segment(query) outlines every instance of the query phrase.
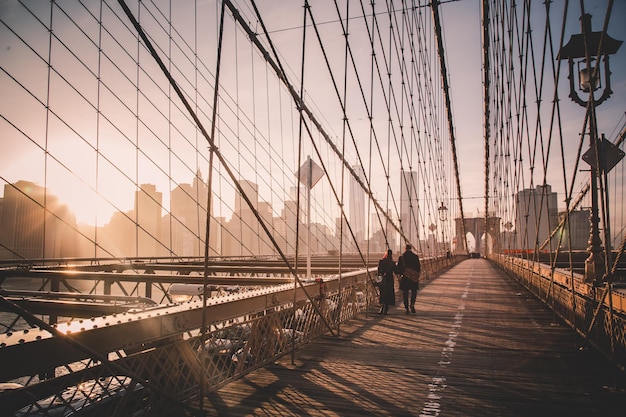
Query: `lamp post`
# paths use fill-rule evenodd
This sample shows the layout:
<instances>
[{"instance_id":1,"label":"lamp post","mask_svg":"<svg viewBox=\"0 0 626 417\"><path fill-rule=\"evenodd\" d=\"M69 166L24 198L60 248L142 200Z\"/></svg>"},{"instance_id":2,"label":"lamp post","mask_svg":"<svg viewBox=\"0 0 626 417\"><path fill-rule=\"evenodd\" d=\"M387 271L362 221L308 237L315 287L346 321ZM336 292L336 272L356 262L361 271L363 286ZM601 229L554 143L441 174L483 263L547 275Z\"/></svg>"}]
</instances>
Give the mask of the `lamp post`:
<instances>
[{"instance_id":1,"label":"lamp post","mask_svg":"<svg viewBox=\"0 0 626 417\"><path fill-rule=\"evenodd\" d=\"M436 228L437 230L437 226L433 223L432 222L429 226L429 229L431 232L432 237L431 237L433 245L434 246L430 249L431 255L431 256L435 256L437 251L436 250L435 246L437 246L436 238L435 233Z\"/></svg>"},{"instance_id":2,"label":"lamp post","mask_svg":"<svg viewBox=\"0 0 626 417\"><path fill-rule=\"evenodd\" d=\"M582 158L591 165L590 189L591 194L590 231L588 251L589 255L585 262L585 282L592 283L599 283L606 272L605 263L602 256L603 249L599 230L598 185L598 176L608 170L604 161L607 157L606 153L611 151L610 146L605 145L605 141L598 138L595 107L600 105L612 94L610 83L609 55L616 53L622 43L603 32L592 32L591 27L591 15L585 13L580 17L582 34L573 34L567 44L563 46L559 52L557 60L568 60L570 92L569 97L577 104L586 107L589 125L590 148ZM602 88L602 80L600 68L602 62L604 67L604 89L599 98L595 98L595 91ZM587 101L580 97L576 87L575 78L578 78L578 90L588 95ZM577 75L574 71L574 62L578 68Z\"/></svg>"},{"instance_id":3,"label":"lamp post","mask_svg":"<svg viewBox=\"0 0 626 417\"><path fill-rule=\"evenodd\" d=\"M439 218L442 224L441 232L442 236L442 242L444 250L446 250L446 255L448 254L447 253L444 235L444 228L445 230L444 224L447 220L447 215L448 209L444 204L442 201L441 204L439 208L438 207Z\"/></svg>"},{"instance_id":4,"label":"lamp post","mask_svg":"<svg viewBox=\"0 0 626 417\"><path fill-rule=\"evenodd\" d=\"M447 219L447 215L448 209L444 204L442 201L441 204L439 208L438 209L439 214L439 218L441 222L445 222Z\"/></svg>"},{"instance_id":5,"label":"lamp post","mask_svg":"<svg viewBox=\"0 0 626 417\"><path fill-rule=\"evenodd\" d=\"M305 162L299 169L297 173L300 182L306 186L307 206L306 214L307 220L307 279L311 279L311 190L323 176L323 170L308 156Z\"/></svg>"},{"instance_id":6,"label":"lamp post","mask_svg":"<svg viewBox=\"0 0 626 417\"><path fill-rule=\"evenodd\" d=\"M605 33L591 31L591 14L585 14L580 17L582 33L571 36L567 44L562 47L558 54L557 60L567 59L569 72L570 90L569 97L578 104L584 107L588 107L588 102L592 101L595 107L601 105L612 93L610 82L610 76L609 55L615 54L623 42L617 40ZM580 97L575 86L575 78L578 78L578 90L589 94L587 101ZM602 87L602 78L604 78L604 90L599 98L594 98L594 92ZM604 65L604 76L600 77L600 57ZM578 71L577 77L574 71L574 63Z\"/></svg>"}]
</instances>

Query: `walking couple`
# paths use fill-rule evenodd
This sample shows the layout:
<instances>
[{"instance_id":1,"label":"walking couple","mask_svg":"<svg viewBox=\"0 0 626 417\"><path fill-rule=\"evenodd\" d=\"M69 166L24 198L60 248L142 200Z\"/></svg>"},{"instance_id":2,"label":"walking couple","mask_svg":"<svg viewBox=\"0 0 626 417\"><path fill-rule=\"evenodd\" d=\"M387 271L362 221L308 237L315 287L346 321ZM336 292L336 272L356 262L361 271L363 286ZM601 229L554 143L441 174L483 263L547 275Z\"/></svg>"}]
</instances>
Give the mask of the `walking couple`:
<instances>
[{"instance_id":1,"label":"walking couple","mask_svg":"<svg viewBox=\"0 0 626 417\"><path fill-rule=\"evenodd\" d=\"M380 294L378 299L381 306L378 314L388 314L388 307L395 304L394 272L400 276L400 289L403 294L403 301L406 313L415 313L415 305L417 293L419 286L420 262L418 255L413 252L411 246L407 244L404 253L399 257L397 265L393 260L392 251L388 250L384 257L379 261L378 268L378 275L383 277L379 285ZM409 291L410 293L410 302L409 299Z\"/></svg>"}]
</instances>

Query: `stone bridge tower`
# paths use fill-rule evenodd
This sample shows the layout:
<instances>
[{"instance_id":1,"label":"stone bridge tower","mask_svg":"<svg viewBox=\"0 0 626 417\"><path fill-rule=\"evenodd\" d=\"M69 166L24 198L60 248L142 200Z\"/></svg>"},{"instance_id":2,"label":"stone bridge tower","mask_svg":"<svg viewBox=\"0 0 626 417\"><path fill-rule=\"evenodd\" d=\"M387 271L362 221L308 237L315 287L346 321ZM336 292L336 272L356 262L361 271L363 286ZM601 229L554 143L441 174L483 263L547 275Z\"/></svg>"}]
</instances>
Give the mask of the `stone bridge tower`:
<instances>
[{"instance_id":1,"label":"stone bridge tower","mask_svg":"<svg viewBox=\"0 0 626 417\"><path fill-rule=\"evenodd\" d=\"M500 251L500 217L491 216L486 219L487 228L486 232L492 244L490 248L483 248L482 238L485 233L485 217L465 218L465 229L466 233L470 233L474 236L476 243L475 251L484 255L488 249L496 253ZM465 236L463 236L463 230L460 217L455 220L457 252L467 252L468 250Z\"/></svg>"}]
</instances>

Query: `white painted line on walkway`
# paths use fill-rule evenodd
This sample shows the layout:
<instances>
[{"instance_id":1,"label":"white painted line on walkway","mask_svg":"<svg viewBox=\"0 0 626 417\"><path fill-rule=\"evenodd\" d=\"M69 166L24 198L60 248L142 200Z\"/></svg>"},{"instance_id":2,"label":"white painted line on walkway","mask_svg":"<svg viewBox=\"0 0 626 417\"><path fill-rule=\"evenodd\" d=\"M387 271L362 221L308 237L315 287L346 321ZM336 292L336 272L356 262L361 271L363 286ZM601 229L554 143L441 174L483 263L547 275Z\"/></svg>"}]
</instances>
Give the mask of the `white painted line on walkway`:
<instances>
[{"instance_id":1,"label":"white painted line on walkway","mask_svg":"<svg viewBox=\"0 0 626 417\"><path fill-rule=\"evenodd\" d=\"M421 417L432 417L437 416L441 413L440 402L444 391L447 386L444 369L451 364L453 354L459 332L461 330L465 307L465 300L469 292L471 280L471 273L463 291L458 308L458 311L455 316L448 335L448 339L444 343L439 362L439 375L433 377L431 382L428 386L429 391L427 398L419 415Z\"/></svg>"}]
</instances>

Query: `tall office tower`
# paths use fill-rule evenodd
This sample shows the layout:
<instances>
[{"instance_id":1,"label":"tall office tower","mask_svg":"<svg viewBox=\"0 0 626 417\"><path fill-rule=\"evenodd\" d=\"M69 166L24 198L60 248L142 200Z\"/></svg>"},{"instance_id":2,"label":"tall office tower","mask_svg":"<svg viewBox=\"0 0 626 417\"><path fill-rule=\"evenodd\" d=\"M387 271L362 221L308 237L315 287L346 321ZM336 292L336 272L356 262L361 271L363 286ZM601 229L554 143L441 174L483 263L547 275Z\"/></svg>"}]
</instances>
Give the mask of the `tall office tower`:
<instances>
[{"instance_id":1,"label":"tall office tower","mask_svg":"<svg viewBox=\"0 0 626 417\"><path fill-rule=\"evenodd\" d=\"M339 217L335 219L335 237L337 244L338 248L339 244L340 239L343 253L357 253L357 246L350 233L347 222L343 217ZM350 224L354 231L354 225ZM361 250L365 250L362 247ZM359 241L359 246L361 243Z\"/></svg>"},{"instance_id":2,"label":"tall office tower","mask_svg":"<svg viewBox=\"0 0 626 417\"><path fill-rule=\"evenodd\" d=\"M170 241L172 255L177 256L200 256L200 242L204 240L204 235L200 233L198 206L193 188L190 184L180 184L171 191L170 215L164 219L163 230L163 238Z\"/></svg>"},{"instance_id":3,"label":"tall office tower","mask_svg":"<svg viewBox=\"0 0 626 417\"><path fill-rule=\"evenodd\" d=\"M411 171L405 171L401 170L401 177L400 204L400 224L402 232L405 234L414 245L417 245L419 240L419 235L418 231L419 221L417 185L418 178L417 176L417 172Z\"/></svg>"},{"instance_id":4,"label":"tall office tower","mask_svg":"<svg viewBox=\"0 0 626 417\"><path fill-rule=\"evenodd\" d=\"M162 193L156 191L156 186L152 184L142 184L139 190L135 192L135 203L134 212L136 221L138 226L136 229L136 255L140 257L146 257L157 256L161 254L160 248L166 243L161 244L161 233Z\"/></svg>"},{"instance_id":5,"label":"tall office tower","mask_svg":"<svg viewBox=\"0 0 626 417\"><path fill-rule=\"evenodd\" d=\"M170 229L172 245L172 252L178 256L200 256L204 255L204 245L206 230L207 203L208 189L207 185L203 181L199 170L194 179L193 184L180 184L172 191L170 207L171 221L164 226ZM216 239L209 239L216 242Z\"/></svg>"},{"instance_id":6,"label":"tall office tower","mask_svg":"<svg viewBox=\"0 0 626 417\"><path fill-rule=\"evenodd\" d=\"M349 222L355 237L358 245L362 245L365 240L366 226L366 206L365 208L366 193L356 180L352 177L350 177L349 186L349 207L348 214ZM362 183L365 183L365 173L360 165L354 165L352 168L354 169Z\"/></svg>"},{"instance_id":7,"label":"tall office tower","mask_svg":"<svg viewBox=\"0 0 626 417\"><path fill-rule=\"evenodd\" d=\"M245 200L242 194L236 191L235 200L235 206L232 217L228 224L228 255L237 256L253 256L259 254L259 236L263 231L252 209ZM257 184L247 180L240 180L239 183L246 197L251 203L253 208L258 211L259 207L258 186Z\"/></svg>"},{"instance_id":8,"label":"tall office tower","mask_svg":"<svg viewBox=\"0 0 626 417\"><path fill-rule=\"evenodd\" d=\"M300 239L298 243L298 250L299 254L306 253L306 234L304 231L306 230L305 219L302 215L298 218L297 214L298 209L296 200L288 200L284 202L284 207L281 213L281 218L283 223L284 233L284 247L283 249L285 254L294 255L296 251L297 236L296 232L299 232Z\"/></svg>"},{"instance_id":9,"label":"tall office tower","mask_svg":"<svg viewBox=\"0 0 626 417\"><path fill-rule=\"evenodd\" d=\"M45 188L28 181L19 181L13 184L6 184L4 188L4 196L0 218L0 244L2 248L0 254L2 258L15 259L59 258L77 255L77 241L78 235L75 217L66 205L59 204L57 197L45 192Z\"/></svg>"},{"instance_id":10,"label":"tall office tower","mask_svg":"<svg viewBox=\"0 0 626 417\"><path fill-rule=\"evenodd\" d=\"M293 216L294 220L297 215L297 204L299 198L299 221L303 223L307 223L306 215L307 201L307 197L306 186L301 185L297 187L290 187L288 199L294 203L289 205L291 211L288 215L289 217ZM295 219L294 222L295 225Z\"/></svg>"},{"instance_id":11,"label":"tall office tower","mask_svg":"<svg viewBox=\"0 0 626 417\"><path fill-rule=\"evenodd\" d=\"M566 249L570 249L570 243L572 250L586 250L589 244L588 244L591 226L590 219L590 209L581 209L570 212L568 217L569 221L569 225L566 224L563 231L563 237L560 246ZM564 211L560 216L560 217L566 215Z\"/></svg>"},{"instance_id":12,"label":"tall office tower","mask_svg":"<svg viewBox=\"0 0 626 417\"><path fill-rule=\"evenodd\" d=\"M524 189L516 194L516 222L517 249L528 250L534 250L544 243L548 238L553 228L558 225L558 213L557 194L551 191L550 185L543 186L539 185L534 189Z\"/></svg>"},{"instance_id":13,"label":"tall office tower","mask_svg":"<svg viewBox=\"0 0 626 417\"><path fill-rule=\"evenodd\" d=\"M388 209L387 213L387 217L383 220L389 246L388 249L391 249L395 252L399 251L400 252L404 251L404 242L401 241L401 236L396 229L392 223L393 213L391 209Z\"/></svg>"},{"instance_id":14,"label":"tall office tower","mask_svg":"<svg viewBox=\"0 0 626 417\"><path fill-rule=\"evenodd\" d=\"M386 223L384 216L381 216L380 221L378 215L375 211L371 216L370 220L371 226L370 251L375 252L384 252L387 248L383 227L381 225L381 221L383 225Z\"/></svg>"},{"instance_id":15,"label":"tall office tower","mask_svg":"<svg viewBox=\"0 0 626 417\"><path fill-rule=\"evenodd\" d=\"M372 236L370 242L370 250L374 252L384 252L388 249L390 249L395 253L404 249L403 245L400 249L398 242L399 237L397 232L389 220L393 218L392 211L388 209L387 216L382 213L378 214L373 212L371 216L372 232Z\"/></svg>"},{"instance_id":16,"label":"tall office tower","mask_svg":"<svg viewBox=\"0 0 626 417\"><path fill-rule=\"evenodd\" d=\"M265 230L258 224L258 231L259 235L257 241L257 250L256 254L261 255L268 255L276 253L273 245ZM257 210L265 225L273 236L275 236L275 232L273 222L273 218L272 207L270 203L263 201L259 201Z\"/></svg>"}]
</instances>

